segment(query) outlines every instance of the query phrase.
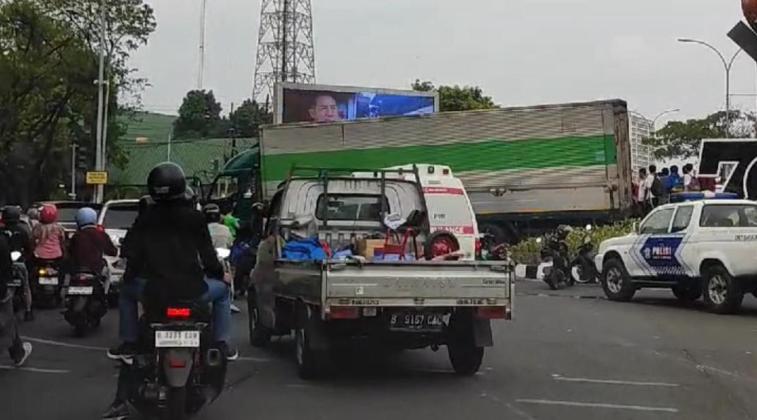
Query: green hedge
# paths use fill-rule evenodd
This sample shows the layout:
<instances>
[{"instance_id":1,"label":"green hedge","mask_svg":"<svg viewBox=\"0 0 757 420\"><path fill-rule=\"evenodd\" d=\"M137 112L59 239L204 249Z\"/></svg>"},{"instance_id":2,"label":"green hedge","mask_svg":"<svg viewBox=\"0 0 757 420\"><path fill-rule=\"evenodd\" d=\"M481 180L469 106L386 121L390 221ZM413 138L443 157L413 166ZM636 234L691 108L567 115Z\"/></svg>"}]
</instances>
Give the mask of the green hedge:
<instances>
[{"instance_id":1,"label":"green hedge","mask_svg":"<svg viewBox=\"0 0 757 420\"><path fill-rule=\"evenodd\" d=\"M616 237L624 236L628 234L632 231L633 223L638 221L638 219L629 219L610 225L597 227L593 227L590 233L592 242L597 250L600 243L605 240ZM543 245L536 242L537 238L533 237L520 242L510 248L511 256L515 263L524 264L538 264L540 261L540 251ZM579 246L583 243L583 239L586 232L585 228L577 228L567 237L567 242L571 255L575 255Z\"/></svg>"}]
</instances>

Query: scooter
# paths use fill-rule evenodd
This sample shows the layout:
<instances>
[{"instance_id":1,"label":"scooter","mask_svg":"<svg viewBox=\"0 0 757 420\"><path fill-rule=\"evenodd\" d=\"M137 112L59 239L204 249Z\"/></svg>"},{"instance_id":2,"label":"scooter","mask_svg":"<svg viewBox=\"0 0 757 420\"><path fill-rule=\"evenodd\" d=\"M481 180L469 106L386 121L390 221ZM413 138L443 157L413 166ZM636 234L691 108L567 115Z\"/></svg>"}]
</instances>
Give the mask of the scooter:
<instances>
[{"instance_id":1,"label":"scooter","mask_svg":"<svg viewBox=\"0 0 757 420\"><path fill-rule=\"evenodd\" d=\"M81 271L72 274L68 286L65 291L65 305L66 309L63 313L65 319L74 329L77 336L84 336L89 330L99 327L102 318L107 312L108 305L105 290L105 285L102 276L94 273Z\"/></svg>"},{"instance_id":2,"label":"scooter","mask_svg":"<svg viewBox=\"0 0 757 420\"><path fill-rule=\"evenodd\" d=\"M537 239L537 243L543 244L540 254L542 262L544 281L552 290L556 290L562 286L574 286L574 281L568 270L568 249L564 239L560 238L557 233L551 233Z\"/></svg>"},{"instance_id":3,"label":"scooter","mask_svg":"<svg viewBox=\"0 0 757 420\"><path fill-rule=\"evenodd\" d=\"M36 271L33 276L33 280L31 284L33 292L32 293L35 305L54 308L60 305L61 297L61 284L59 266L58 261L44 260L37 260L37 264Z\"/></svg>"},{"instance_id":4,"label":"scooter","mask_svg":"<svg viewBox=\"0 0 757 420\"><path fill-rule=\"evenodd\" d=\"M219 260L222 264L224 269L224 275L228 277L231 281L229 281L230 286L231 302L231 309L232 313L238 313L242 311L233 303L236 294L234 285L232 268L229 260L231 253L230 249L224 248L216 248L216 252L218 256Z\"/></svg>"},{"instance_id":5,"label":"scooter","mask_svg":"<svg viewBox=\"0 0 757 420\"><path fill-rule=\"evenodd\" d=\"M586 225L586 233L583 239L583 243L579 248L576 256L570 264L570 274L573 280L580 284L598 283L599 279L599 274L594 263L594 258L597 254L592 243L591 233L592 225Z\"/></svg>"},{"instance_id":6,"label":"scooter","mask_svg":"<svg viewBox=\"0 0 757 420\"><path fill-rule=\"evenodd\" d=\"M145 304L145 315L141 318L140 353L131 360L122 362L120 381L127 387L128 403L144 416L172 420L184 420L195 414L204 406L218 398L223 391L227 366L227 361L222 351L211 344L212 330L210 311L208 304L177 301L167 305L157 305Z\"/></svg>"}]
</instances>

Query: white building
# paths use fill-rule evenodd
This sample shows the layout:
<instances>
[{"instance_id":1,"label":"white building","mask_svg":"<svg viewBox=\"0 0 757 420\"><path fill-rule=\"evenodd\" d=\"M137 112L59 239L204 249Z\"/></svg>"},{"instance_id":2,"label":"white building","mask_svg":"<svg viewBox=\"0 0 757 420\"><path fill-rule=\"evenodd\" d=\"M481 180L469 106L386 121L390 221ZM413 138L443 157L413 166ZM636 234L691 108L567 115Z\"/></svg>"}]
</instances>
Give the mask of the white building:
<instances>
[{"instance_id":1,"label":"white building","mask_svg":"<svg viewBox=\"0 0 757 420\"><path fill-rule=\"evenodd\" d=\"M655 162L651 147L642 144L642 139L651 137L654 133L654 129L653 122L640 114L633 112L629 112L629 122L632 166L634 173L637 173L639 168L646 168Z\"/></svg>"}]
</instances>

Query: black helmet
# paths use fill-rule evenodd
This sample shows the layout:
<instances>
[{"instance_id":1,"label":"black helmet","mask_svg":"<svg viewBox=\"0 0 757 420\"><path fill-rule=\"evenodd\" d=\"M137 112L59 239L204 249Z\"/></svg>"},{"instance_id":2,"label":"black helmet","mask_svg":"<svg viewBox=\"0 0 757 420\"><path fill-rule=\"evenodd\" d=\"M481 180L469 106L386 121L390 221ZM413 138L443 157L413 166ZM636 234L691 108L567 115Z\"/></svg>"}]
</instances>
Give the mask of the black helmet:
<instances>
[{"instance_id":1,"label":"black helmet","mask_svg":"<svg viewBox=\"0 0 757 420\"><path fill-rule=\"evenodd\" d=\"M164 162L154 167L150 172L148 176L148 191L151 197L156 201L167 201L181 199L185 197L185 192L187 187L185 174L180 166L170 162Z\"/></svg>"},{"instance_id":2,"label":"black helmet","mask_svg":"<svg viewBox=\"0 0 757 420\"><path fill-rule=\"evenodd\" d=\"M218 223L220 220L220 213L221 215L220 209L218 205L213 203L209 203L203 207L202 211L205 216L206 222L211 223Z\"/></svg>"},{"instance_id":3,"label":"black helmet","mask_svg":"<svg viewBox=\"0 0 757 420\"><path fill-rule=\"evenodd\" d=\"M12 205L8 205L3 208L2 213L2 220L6 223L16 223L20 221L21 211L20 207Z\"/></svg>"}]
</instances>

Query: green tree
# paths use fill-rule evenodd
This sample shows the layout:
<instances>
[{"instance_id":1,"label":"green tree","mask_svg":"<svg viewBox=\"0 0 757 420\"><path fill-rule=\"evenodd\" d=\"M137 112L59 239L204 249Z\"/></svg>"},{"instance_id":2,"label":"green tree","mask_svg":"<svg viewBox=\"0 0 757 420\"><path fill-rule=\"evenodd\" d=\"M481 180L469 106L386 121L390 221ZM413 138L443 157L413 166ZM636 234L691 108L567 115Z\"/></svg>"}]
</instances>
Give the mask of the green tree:
<instances>
[{"instance_id":1,"label":"green tree","mask_svg":"<svg viewBox=\"0 0 757 420\"><path fill-rule=\"evenodd\" d=\"M437 89L432 82L417 79L412 85L413 90L425 92L436 90L439 92L440 102L440 111L444 112L449 111L462 111L482 109L490 109L498 107L494 103L491 97L484 95L482 89L477 86L439 86Z\"/></svg>"},{"instance_id":2,"label":"green tree","mask_svg":"<svg viewBox=\"0 0 757 420\"><path fill-rule=\"evenodd\" d=\"M238 137L257 138L260 125L269 124L272 122L272 114L268 112L265 108L260 106L254 100L246 99L241 105L230 114L229 118L231 127L236 130Z\"/></svg>"},{"instance_id":3,"label":"green tree","mask_svg":"<svg viewBox=\"0 0 757 420\"><path fill-rule=\"evenodd\" d=\"M174 122L174 137L178 139L185 138L201 137L204 138L218 136L220 131L222 131L223 122L220 114L222 110L220 103L216 100L213 91L197 90L192 90L187 93L179 109L179 116Z\"/></svg>"},{"instance_id":4,"label":"green tree","mask_svg":"<svg viewBox=\"0 0 757 420\"><path fill-rule=\"evenodd\" d=\"M751 114L738 111L730 111L730 124L726 116L726 112L720 111L701 119L690 119L686 121L670 121L664 127L657 131L653 137L643 139L642 143L652 147L654 156L659 159L688 158L698 155L702 139L731 137L736 138L748 138L754 136L755 116Z\"/></svg>"}]
</instances>

